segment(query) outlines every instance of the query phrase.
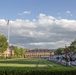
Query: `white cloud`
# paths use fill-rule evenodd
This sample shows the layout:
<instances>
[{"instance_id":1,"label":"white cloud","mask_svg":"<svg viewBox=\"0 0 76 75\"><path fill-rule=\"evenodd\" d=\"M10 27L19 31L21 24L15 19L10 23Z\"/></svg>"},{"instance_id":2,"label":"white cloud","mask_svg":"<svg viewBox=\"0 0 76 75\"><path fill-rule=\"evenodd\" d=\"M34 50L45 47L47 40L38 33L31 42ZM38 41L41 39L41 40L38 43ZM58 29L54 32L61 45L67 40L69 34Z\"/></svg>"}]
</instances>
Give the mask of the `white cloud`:
<instances>
[{"instance_id":1,"label":"white cloud","mask_svg":"<svg viewBox=\"0 0 76 75\"><path fill-rule=\"evenodd\" d=\"M11 26L19 28L23 27L30 28L36 27L34 22L32 22L29 20L16 19L15 21L9 21L11 22Z\"/></svg>"},{"instance_id":2,"label":"white cloud","mask_svg":"<svg viewBox=\"0 0 76 75\"><path fill-rule=\"evenodd\" d=\"M0 26L3 25L1 26L6 25L7 25L7 23L4 19L0 19Z\"/></svg>"},{"instance_id":3,"label":"white cloud","mask_svg":"<svg viewBox=\"0 0 76 75\"><path fill-rule=\"evenodd\" d=\"M73 16L73 15L70 11L66 11L66 14L70 15L68 16Z\"/></svg>"},{"instance_id":4,"label":"white cloud","mask_svg":"<svg viewBox=\"0 0 76 75\"><path fill-rule=\"evenodd\" d=\"M57 20L56 23L61 27L68 29L70 31L71 30L72 31L76 31L76 20L72 20L62 19L61 20Z\"/></svg>"},{"instance_id":5,"label":"white cloud","mask_svg":"<svg viewBox=\"0 0 76 75\"><path fill-rule=\"evenodd\" d=\"M41 42L37 43L30 43L30 45L55 45L57 43L51 42Z\"/></svg>"},{"instance_id":6,"label":"white cloud","mask_svg":"<svg viewBox=\"0 0 76 75\"><path fill-rule=\"evenodd\" d=\"M17 19L14 21L10 20L10 43L13 44L17 45L21 46L20 45L25 47L26 48L37 48L35 47L40 48L44 48L42 47L47 48L53 48L64 47L65 44L70 44L71 41L75 39L76 39L76 20L60 19L58 19L52 16L48 16L44 14L39 14L38 21L37 19L31 20L33 21L27 20ZM8 28L6 24L7 24L7 21L3 19L0 19L0 33L5 35L7 38L7 34Z\"/></svg>"},{"instance_id":7,"label":"white cloud","mask_svg":"<svg viewBox=\"0 0 76 75\"><path fill-rule=\"evenodd\" d=\"M70 14L71 12L70 11L66 11L66 13Z\"/></svg>"},{"instance_id":8,"label":"white cloud","mask_svg":"<svg viewBox=\"0 0 76 75\"><path fill-rule=\"evenodd\" d=\"M58 18L59 19L63 18L63 19L68 17L69 18L73 16L74 15L70 12L72 11L64 11L66 12L58 13L57 12Z\"/></svg>"},{"instance_id":9,"label":"white cloud","mask_svg":"<svg viewBox=\"0 0 76 75\"><path fill-rule=\"evenodd\" d=\"M44 14L40 14L39 17L39 23L42 25L52 25L54 22L55 18L51 16L47 16Z\"/></svg>"},{"instance_id":10,"label":"white cloud","mask_svg":"<svg viewBox=\"0 0 76 75\"><path fill-rule=\"evenodd\" d=\"M31 12L29 11L23 11L22 13L18 13L18 15L22 15L31 14Z\"/></svg>"},{"instance_id":11,"label":"white cloud","mask_svg":"<svg viewBox=\"0 0 76 75\"><path fill-rule=\"evenodd\" d=\"M28 11L24 11L23 14L30 14L32 12Z\"/></svg>"}]
</instances>

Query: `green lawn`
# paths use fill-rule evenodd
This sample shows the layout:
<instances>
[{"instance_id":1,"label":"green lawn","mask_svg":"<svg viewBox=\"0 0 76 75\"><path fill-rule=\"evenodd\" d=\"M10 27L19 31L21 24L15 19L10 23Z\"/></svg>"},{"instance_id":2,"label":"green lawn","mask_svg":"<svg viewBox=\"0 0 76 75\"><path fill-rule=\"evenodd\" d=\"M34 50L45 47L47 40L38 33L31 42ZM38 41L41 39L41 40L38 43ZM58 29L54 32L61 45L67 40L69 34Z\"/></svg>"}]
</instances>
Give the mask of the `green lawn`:
<instances>
[{"instance_id":1,"label":"green lawn","mask_svg":"<svg viewBox=\"0 0 76 75\"><path fill-rule=\"evenodd\" d=\"M57 64L53 62L47 60L47 59L33 58L26 58L24 59L14 59L4 60L0 60L0 75L76 75L76 68L74 67L70 67L66 66L68 67L58 64Z\"/></svg>"},{"instance_id":2,"label":"green lawn","mask_svg":"<svg viewBox=\"0 0 76 75\"><path fill-rule=\"evenodd\" d=\"M4 60L0 60L0 66L5 67L64 67L64 66L57 64L56 64L45 59L35 58L27 58L23 59L12 59Z\"/></svg>"}]
</instances>

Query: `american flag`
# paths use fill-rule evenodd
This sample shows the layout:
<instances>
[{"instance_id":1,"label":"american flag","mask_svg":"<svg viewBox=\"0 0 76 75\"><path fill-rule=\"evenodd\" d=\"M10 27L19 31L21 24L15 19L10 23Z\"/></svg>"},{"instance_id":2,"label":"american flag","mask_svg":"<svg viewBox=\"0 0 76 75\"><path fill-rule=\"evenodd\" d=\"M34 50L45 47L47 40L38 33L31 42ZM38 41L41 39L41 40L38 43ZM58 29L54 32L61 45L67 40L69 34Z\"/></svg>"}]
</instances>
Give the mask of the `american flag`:
<instances>
[{"instance_id":1,"label":"american flag","mask_svg":"<svg viewBox=\"0 0 76 75\"><path fill-rule=\"evenodd\" d=\"M9 25L9 19L7 22L7 25Z\"/></svg>"}]
</instances>

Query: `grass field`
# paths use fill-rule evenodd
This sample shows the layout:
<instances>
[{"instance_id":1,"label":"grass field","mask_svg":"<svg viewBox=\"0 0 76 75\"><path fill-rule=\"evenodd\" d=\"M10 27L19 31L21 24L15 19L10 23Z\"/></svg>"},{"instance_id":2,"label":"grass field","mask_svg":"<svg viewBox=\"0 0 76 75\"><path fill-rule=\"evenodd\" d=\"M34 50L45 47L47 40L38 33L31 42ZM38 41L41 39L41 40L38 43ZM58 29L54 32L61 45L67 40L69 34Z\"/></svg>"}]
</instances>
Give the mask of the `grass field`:
<instances>
[{"instance_id":1,"label":"grass field","mask_svg":"<svg viewBox=\"0 0 76 75\"><path fill-rule=\"evenodd\" d=\"M27 58L23 59L12 59L4 60L0 60L0 66L5 67L62 67L62 65L56 64L47 60L47 59L33 58Z\"/></svg>"},{"instance_id":2,"label":"grass field","mask_svg":"<svg viewBox=\"0 0 76 75\"><path fill-rule=\"evenodd\" d=\"M12 59L4 60L0 60L0 75L76 75L76 68L74 67L62 66L64 65L57 64L53 62L47 60L47 59L33 58L26 58L24 59Z\"/></svg>"}]
</instances>

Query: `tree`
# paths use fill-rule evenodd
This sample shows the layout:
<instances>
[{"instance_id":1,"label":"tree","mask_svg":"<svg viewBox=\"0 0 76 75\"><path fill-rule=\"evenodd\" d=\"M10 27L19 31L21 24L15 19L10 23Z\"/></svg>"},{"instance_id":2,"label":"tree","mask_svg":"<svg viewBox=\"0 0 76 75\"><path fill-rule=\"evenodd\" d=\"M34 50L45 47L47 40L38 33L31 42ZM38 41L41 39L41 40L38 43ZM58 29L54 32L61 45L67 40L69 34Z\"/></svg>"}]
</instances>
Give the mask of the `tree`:
<instances>
[{"instance_id":1,"label":"tree","mask_svg":"<svg viewBox=\"0 0 76 75\"><path fill-rule=\"evenodd\" d=\"M25 52L23 48L22 48L20 48L20 54L23 58L25 54Z\"/></svg>"},{"instance_id":2,"label":"tree","mask_svg":"<svg viewBox=\"0 0 76 75\"><path fill-rule=\"evenodd\" d=\"M59 49L55 50L55 54L60 55L64 54L64 48L57 48Z\"/></svg>"},{"instance_id":3,"label":"tree","mask_svg":"<svg viewBox=\"0 0 76 75\"><path fill-rule=\"evenodd\" d=\"M7 47L8 49L8 45L7 38L5 36L0 34L0 51L2 54L5 50L6 52Z\"/></svg>"},{"instance_id":4,"label":"tree","mask_svg":"<svg viewBox=\"0 0 76 75\"><path fill-rule=\"evenodd\" d=\"M69 48L71 53L72 52L76 52L76 38L70 45Z\"/></svg>"},{"instance_id":5,"label":"tree","mask_svg":"<svg viewBox=\"0 0 76 75\"><path fill-rule=\"evenodd\" d=\"M19 54L19 50L18 46L15 46L14 48L14 52L17 57Z\"/></svg>"}]
</instances>

